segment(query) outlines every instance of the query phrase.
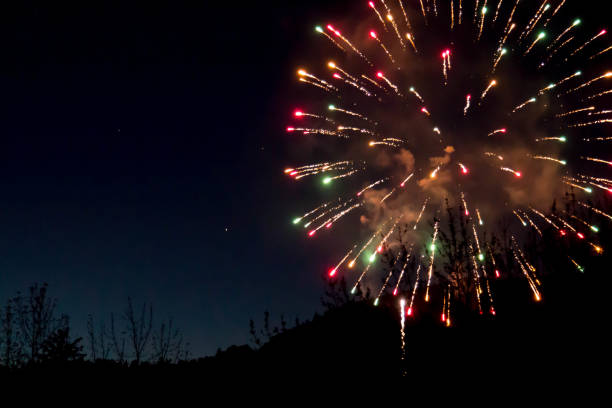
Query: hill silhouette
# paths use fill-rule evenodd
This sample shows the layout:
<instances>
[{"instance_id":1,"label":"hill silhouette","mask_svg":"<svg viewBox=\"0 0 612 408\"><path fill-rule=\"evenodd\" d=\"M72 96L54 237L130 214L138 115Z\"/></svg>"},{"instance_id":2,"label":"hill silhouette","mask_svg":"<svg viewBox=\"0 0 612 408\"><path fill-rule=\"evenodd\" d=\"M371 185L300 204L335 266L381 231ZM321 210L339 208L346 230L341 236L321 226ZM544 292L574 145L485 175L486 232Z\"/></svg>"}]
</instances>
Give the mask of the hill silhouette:
<instances>
[{"instance_id":1,"label":"hill silhouette","mask_svg":"<svg viewBox=\"0 0 612 408\"><path fill-rule=\"evenodd\" d=\"M514 378L532 381L590 371L592 367L607 364L609 357L609 336L606 328L609 275L604 272L545 279L543 301L538 303L520 298L530 298L524 282L512 279L496 282L497 316L480 316L472 312L458 310L452 327L445 327L439 320L439 314L417 309L413 317L405 322L405 358L401 359L401 341L397 297L388 296L376 307L366 294L328 307L324 313L316 315L310 320L279 331L259 347L233 345L213 356L181 361L175 364L165 362L121 363L111 360L51 359L28 365L10 374L16 379L46 378L50 375L96 382L107 378L130 383L156 383L173 384L190 383L195 379L206 382L251 382L308 378L323 382L357 380L362 381L401 380L430 386L448 377L455 383L508 381ZM60 341L62 350L76 346L74 341ZM333 289L340 292L339 285Z\"/></svg>"}]
</instances>

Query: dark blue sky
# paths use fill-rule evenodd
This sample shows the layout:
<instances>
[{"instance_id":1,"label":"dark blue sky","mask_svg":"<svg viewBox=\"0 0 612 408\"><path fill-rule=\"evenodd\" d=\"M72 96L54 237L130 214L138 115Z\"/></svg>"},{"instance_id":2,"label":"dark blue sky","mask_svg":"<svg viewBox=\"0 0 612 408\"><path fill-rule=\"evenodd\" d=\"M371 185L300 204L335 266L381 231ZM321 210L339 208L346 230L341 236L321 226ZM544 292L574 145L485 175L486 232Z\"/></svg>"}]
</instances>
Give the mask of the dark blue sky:
<instances>
[{"instance_id":1,"label":"dark blue sky","mask_svg":"<svg viewBox=\"0 0 612 408\"><path fill-rule=\"evenodd\" d=\"M287 103L298 43L307 46L313 20L297 5L267 3L265 10L253 5L233 11L217 6L168 3L140 7L119 3L67 5L23 3L2 10L0 20L0 102L0 185L0 300L36 282L46 282L82 336L87 313L101 317L124 309L128 294L138 303L152 301L157 319L173 316L191 343L194 355L212 354L217 348L247 342L249 317L261 320L264 310L270 310L274 319L284 312L288 320L310 317L319 306L322 283L312 249L304 246L303 236L294 232L288 220L305 205L283 177L282 170L290 162L283 129L291 108ZM326 12L319 2L309 5L312 15Z\"/></svg>"}]
</instances>

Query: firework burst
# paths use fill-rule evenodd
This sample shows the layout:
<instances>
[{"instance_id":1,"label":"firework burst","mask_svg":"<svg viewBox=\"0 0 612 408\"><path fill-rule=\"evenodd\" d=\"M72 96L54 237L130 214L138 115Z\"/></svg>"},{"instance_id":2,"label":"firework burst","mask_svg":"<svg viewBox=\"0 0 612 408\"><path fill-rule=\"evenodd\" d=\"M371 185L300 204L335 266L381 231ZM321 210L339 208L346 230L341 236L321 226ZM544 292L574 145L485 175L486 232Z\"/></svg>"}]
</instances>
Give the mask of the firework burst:
<instances>
[{"instance_id":1,"label":"firework burst","mask_svg":"<svg viewBox=\"0 0 612 408\"><path fill-rule=\"evenodd\" d=\"M537 270L519 244L527 229L542 236L546 227L563 236L570 234L578 238L577 244L592 248L598 254L604 250L584 234L597 234L597 225L574 214L551 214L544 208L570 188L580 196L612 193L612 183L601 170L612 164L611 157L603 147L596 153L582 146L612 140L602 133L612 121L612 110L606 109L612 73L589 61L603 58L612 47L602 46L607 30L599 31L560 11L565 1L538 2L502 1L492 3L474 1L473 18L462 19L462 12L472 12L466 2L369 2L371 17L353 26L367 27L366 36L351 35L351 27L325 23L317 27L324 48L335 62L318 61L298 70L298 79L312 95L308 113L293 109L294 123L287 124L288 137L312 138L312 143L335 146L328 157L284 170L294 180L322 177L323 185L333 185L338 198L307 210L293 222L304 226L311 237L341 222L362 225L365 239L347 244L327 273L333 278L342 275L354 280L353 291L361 284L375 285L369 276L381 272L379 253L390 252L393 266L382 275L383 285L376 288L376 305L389 287L398 296L402 280L411 286L401 294L401 324L415 312L415 297L440 306L443 324L449 326L456 302L453 277L441 271L439 249L444 232L440 217L445 202L459 209L470 235L468 276L478 310L495 316L494 293L489 280L501 276L492 248L483 237L485 227L502 218L512 220L511 254L535 301L543 299ZM612 220L602 208L578 201L579 205L597 215ZM567 262L582 271L581 261L568 257Z\"/></svg>"}]
</instances>

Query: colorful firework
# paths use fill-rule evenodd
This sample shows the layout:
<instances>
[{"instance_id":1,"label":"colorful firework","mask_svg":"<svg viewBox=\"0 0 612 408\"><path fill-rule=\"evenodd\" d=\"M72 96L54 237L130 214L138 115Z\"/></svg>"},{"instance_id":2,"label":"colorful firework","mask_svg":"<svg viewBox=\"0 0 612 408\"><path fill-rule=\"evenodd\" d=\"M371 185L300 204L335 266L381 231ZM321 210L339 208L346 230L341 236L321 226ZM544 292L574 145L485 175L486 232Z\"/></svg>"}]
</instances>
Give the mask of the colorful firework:
<instances>
[{"instance_id":1,"label":"colorful firework","mask_svg":"<svg viewBox=\"0 0 612 408\"><path fill-rule=\"evenodd\" d=\"M459 30L465 5L461 0L442 3L421 0L413 3L369 2L370 18L353 26L368 27L369 36L357 29L358 35L342 34L333 25L317 26L323 46L337 62L318 62L298 71L298 80L306 85L314 96L308 112L294 109L294 118L306 124L302 127L288 126L287 131L318 146L329 143L328 156L314 163L284 170L294 181L321 174L324 186L332 184L338 197L293 220L295 224L303 224L311 236L341 222L363 226L369 236L364 245L347 245L351 250L335 259L328 274L335 278L342 272L354 280L353 293L360 284L373 285L368 276L378 274L377 255L396 244L410 245L410 251L397 250L392 258L397 266L384 275L382 287L377 287L376 305L389 288L396 296L401 290L400 282L411 282L411 293L400 301L403 339L405 318L413 315L414 300L420 286L426 303L439 294L444 325L450 325L451 305L457 305L454 288L438 263L444 262L437 248L444 235L444 225L438 217L446 200L448 207L459 208L469 231L469 277L478 309L496 315L489 276L500 277L493 251L486 239L484 213L488 227L507 215L513 222L511 253L519 272L526 280L536 301L542 300L537 270L520 247L520 238L528 233L541 237L548 231L578 239L600 254L604 250L584 235L600 231L596 221L571 213L552 213L543 209L567 190L591 197L612 191L612 182L599 172L606 165L612 165L605 142L597 153L577 145L581 142L603 142L612 140L609 136L583 132L612 124L612 110L605 107L612 71L602 71L601 64L592 66L591 59L603 60L612 47L601 46L606 30L579 35L584 25L578 17L562 21L559 12L566 1L529 3L474 1L472 30ZM407 267L414 246L427 242L413 279ZM597 206L577 201L596 216L612 217ZM475 60L470 52L474 47L487 56L485 61ZM363 256L358 278L350 271ZM568 258L579 271L583 268L572 258ZM584 72L589 81L577 82ZM413 228L398 228L400 221ZM328 109L314 110L319 105Z\"/></svg>"}]
</instances>

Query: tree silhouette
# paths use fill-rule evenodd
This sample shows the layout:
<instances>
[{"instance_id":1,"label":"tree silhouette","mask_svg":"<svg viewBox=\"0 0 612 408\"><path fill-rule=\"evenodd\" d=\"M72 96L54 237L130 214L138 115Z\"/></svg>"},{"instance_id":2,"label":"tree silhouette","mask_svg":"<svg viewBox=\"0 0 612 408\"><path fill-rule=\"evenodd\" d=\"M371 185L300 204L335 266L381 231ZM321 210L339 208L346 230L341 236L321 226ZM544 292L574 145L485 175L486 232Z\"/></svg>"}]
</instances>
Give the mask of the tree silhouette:
<instances>
[{"instance_id":1,"label":"tree silhouette","mask_svg":"<svg viewBox=\"0 0 612 408\"><path fill-rule=\"evenodd\" d=\"M91 357L94 362L98 359L107 360L110 354L112 346L109 342L109 336L106 330L104 320L101 320L97 332L96 330L94 318L92 314L89 314L87 320L87 327L88 337L87 335Z\"/></svg>"},{"instance_id":2,"label":"tree silhouette","mask_svg":"<svg viewBox=\"0 0 612 408\"><path fill-rule=\"evenodd\" d=\"M22 362L23 356L23 344L19 327L19 322L17 318L16 310L15 299L9 298L6 303L4 310L0 309L0 363L6 367L11 368L17 367Z\"/></svg>"},{"instance_id":3,"label":"tree silhouette","mask_svg":"<svg viewBox=\"0 0 612 408\"><path fill-rule=\"evenodd\" d=\"M67 326L59 329L49 335L45 341L41 344L40 361L44 363L57 364L65 363L75 361L82 361L85 355L82 351L83 347L80 343L82 339L81 337L72 340L70 336L70 328Z\"/></svg>"},{"instance_id":4,"label":"tree silhouette","mask_svg":"<svg viewBox=\"0 0 612 408\"><path fill-rule=\"evenodd\" d=\"M131 298L128 296L128 304L124 314L124 318L127 324L126 330L136 364L141 362L146 351L152 330L153 316L152 306L150 304L147 312L147 303L143 303L142 309L139 317L136 316L134 310Z\"/></svg>"},{"instance_id":5,"label":"tree silhouette","mask_svg":"<svg viewBox=\"0 0 612 408\"><path fill-rule=\"evenodd\" d=\"M260 347L262 343L262 342L256 331L254 320L251 318L249 321L249 328L250 340L252 344L256 347Z\"/></svg>"},{"instance_id":6,"label":"tree silhouette","mask_svg":"<svg viewBox=\"0 0 612 408\"><path fill-rule=\"evenodd\" d=\"M115 361L121 364L126 363L131 357L133 363L137 365L145 361L156 363L175 363L187 359L190 354L189 349L189 343L185 341L182 333L174 324L172 317L160 323L159 328L153 329L153 306L144 302L139 314L134 310L132 299L128 297L127 305L118 320L114 313L110 313L110 326L107 330L104 320L100 320L97 328L93 315L88 315L87 324L89 353L92 360L107 360L112 352Z\"/></svg>"},{"instance_id":7,"label":"tree silhouette","mask_svg":"<svg viewBox=\"0 0 612 408\"><path fill-rule=\"evenodd\" d=\"M188 352L185 346L183 337L180 331L173 326L173 319L169 318L167 322L162 322L158 331L153 332L151 342L153 350L152 360L155 362L162 363L177 362L188 358Z\"/></svg>"},{"instance_id":8,"label":"tree silhouette","mask_svg":"<svg viewBox=\"0 0 612 408\"><path fill-rule=\"evenodd\" d=\"M112 312L110 315L110 335L112 348L115 354L116 360L117 362L122 363L126 362L125 355L125 346L126 342L125 331L118 332L115 323L115 318Z\"/></svg>"},{"instance_id":9,"label":"tree silhouette","mask_svg":"<svg viewBox=\"0 0 612 408\"><path fill-rule=\"evenodd\" d=\"M57 300L48 297L47 290L48 285L45 283L41 286L35 284L29 288L29 292L27 298L19 293L14 300L16 307L20 331L25 347L26 357L29 363L35 363L39 361L42 345L52 333L60 329L65 329L68 325L67 315L55 316Z\"/></svg>"}]
</instances>

